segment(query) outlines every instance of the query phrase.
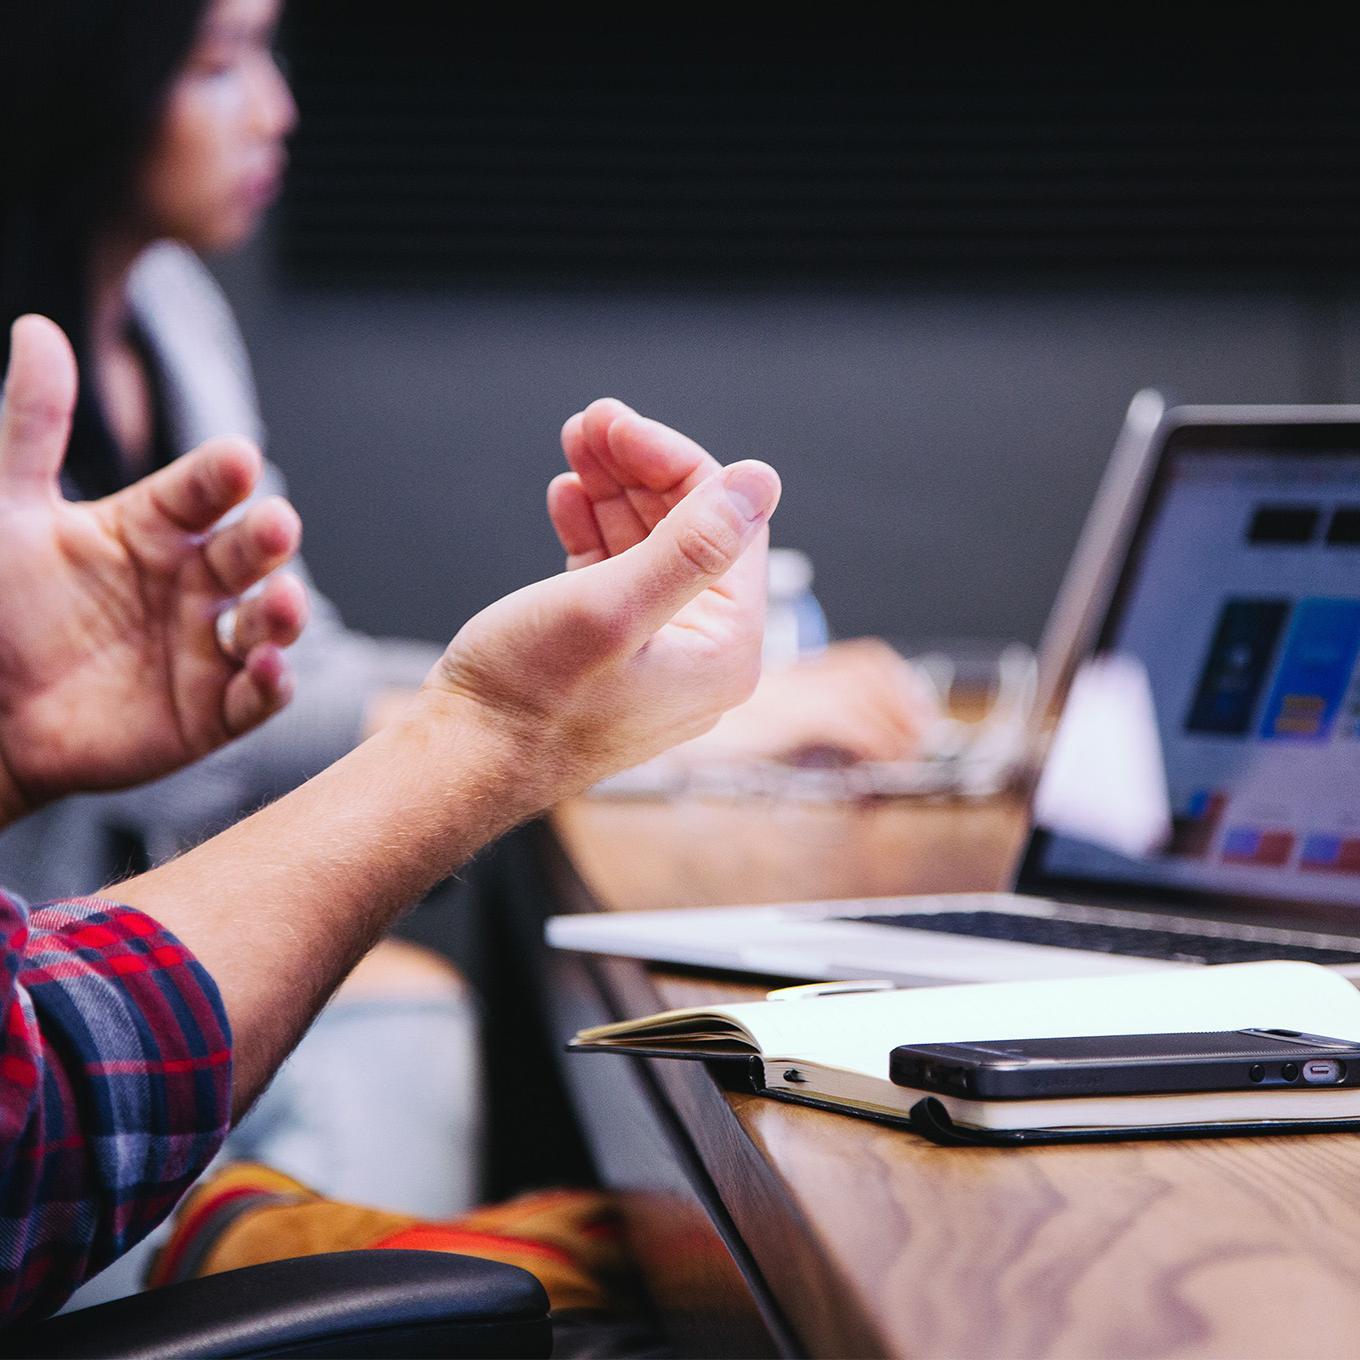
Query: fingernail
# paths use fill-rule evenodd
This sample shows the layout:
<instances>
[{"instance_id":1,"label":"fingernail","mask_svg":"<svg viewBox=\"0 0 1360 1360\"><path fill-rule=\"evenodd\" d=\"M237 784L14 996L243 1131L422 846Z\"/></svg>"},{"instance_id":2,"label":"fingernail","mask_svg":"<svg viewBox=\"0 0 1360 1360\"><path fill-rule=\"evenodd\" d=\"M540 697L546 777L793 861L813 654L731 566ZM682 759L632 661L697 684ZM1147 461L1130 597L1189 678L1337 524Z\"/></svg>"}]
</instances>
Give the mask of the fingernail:
<instances>
[{"instance_id":1,"label":"fingernail","mask_svg":"<svg viewBox=\"0 0 1360 1360\"><path fill-rule=\"evenodd\" d=\"M779 484L764 465L747 462L733 465L723 472L723 482L728 498L744 519L750 522L761 520L768 515L776 499Z\"/></svg>"}]
</instances>

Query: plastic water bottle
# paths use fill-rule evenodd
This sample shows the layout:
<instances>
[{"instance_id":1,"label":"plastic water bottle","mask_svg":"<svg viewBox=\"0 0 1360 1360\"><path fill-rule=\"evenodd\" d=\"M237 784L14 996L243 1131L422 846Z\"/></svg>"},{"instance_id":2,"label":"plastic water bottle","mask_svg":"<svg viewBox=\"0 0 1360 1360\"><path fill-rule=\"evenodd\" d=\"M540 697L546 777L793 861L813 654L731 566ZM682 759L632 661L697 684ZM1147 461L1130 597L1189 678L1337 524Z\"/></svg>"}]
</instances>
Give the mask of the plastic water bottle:
<instances>
[{"instance_id":1,"label":"plastic water bottle","mask_svg":"<svg viewBox=\"0 0 1360 1360\"><path fill-rule=\"evenodd\" d=\"M817 652L826 647L829 639L828 625L824 611L812 591L813 565L808 555L798 550L772 548L768 558L768 587L763 656L764 666L771 667L790 664L801 656Z\"/></svg>"}]
</instances>

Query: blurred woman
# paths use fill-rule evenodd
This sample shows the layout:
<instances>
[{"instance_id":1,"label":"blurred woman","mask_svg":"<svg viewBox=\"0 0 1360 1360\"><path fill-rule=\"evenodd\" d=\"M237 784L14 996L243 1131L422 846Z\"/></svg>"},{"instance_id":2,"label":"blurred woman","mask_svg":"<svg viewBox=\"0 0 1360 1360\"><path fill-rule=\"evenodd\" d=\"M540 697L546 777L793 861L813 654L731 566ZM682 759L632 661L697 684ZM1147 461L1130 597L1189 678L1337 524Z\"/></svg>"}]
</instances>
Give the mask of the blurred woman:
<instances>
[{"instance_id":1,"label":"blurred woman","mask_svg":"<svg viewBox=\"0 0 1360 1360\"><path fill-rule=\"evenodd\" d=\"M263 434L246 353L227 304L195 252L226 250L246 240L278 190L296 110L270 50L278 11L274 0L55 0L7 10L0 33L0 92L11 155L0 194L0 328L27 310L51 316L71 337L84 378L74 421L67 472L74 494L100 496L129 483L212 433ZM28 865L20 889L38 894L84 887L128 870L140 849L157 859L316 772L356 744L391 692L418 684L438 650L415 642L382 644L345 629L335 608L313 591L314 613L298 655L298 697L291 713L251 743L144 793L69 806L23 832L24 849L0 847L0 864ZM269 467L260 493L277 492L283 479Z\"/></svg>"}]
</instances>

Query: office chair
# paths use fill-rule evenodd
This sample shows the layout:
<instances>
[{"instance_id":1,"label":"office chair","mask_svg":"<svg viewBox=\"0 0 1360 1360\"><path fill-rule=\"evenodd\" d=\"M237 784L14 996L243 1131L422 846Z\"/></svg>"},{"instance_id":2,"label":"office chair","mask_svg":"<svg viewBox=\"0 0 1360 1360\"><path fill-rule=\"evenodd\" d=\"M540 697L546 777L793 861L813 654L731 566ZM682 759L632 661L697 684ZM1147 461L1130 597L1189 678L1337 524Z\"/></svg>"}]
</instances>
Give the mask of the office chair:
<instances>
[{"instance_id":1,"label":"office chair","mask_svg":"<svg viewBox=\"0 0 1360 1360\"><path fill-rule=\"evenodd\" d=\"M506 1264L440 1252L386 1250L333 1253L278 1261L194 1279L55 1317L28 1329L0 1336L0 1354L69 1360L234 1360L246 1357L482 1357L548 1357L552 1348L547 1296L539 1282L527 1272Z\"/></svg>"}]
</instances>

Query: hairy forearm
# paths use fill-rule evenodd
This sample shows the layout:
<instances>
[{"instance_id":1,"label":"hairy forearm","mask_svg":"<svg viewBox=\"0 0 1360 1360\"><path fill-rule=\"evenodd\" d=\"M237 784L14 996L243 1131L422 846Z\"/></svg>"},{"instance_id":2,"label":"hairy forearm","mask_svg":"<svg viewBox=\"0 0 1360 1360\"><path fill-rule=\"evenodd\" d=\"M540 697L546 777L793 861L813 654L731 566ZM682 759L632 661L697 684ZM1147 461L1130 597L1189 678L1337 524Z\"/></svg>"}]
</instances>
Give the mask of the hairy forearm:
<instances>
[{"instance_id":1,"label":"hairy forearm","mask_svg":"<svg viewBox=\"0 0 1360 1360\"><path fill-rule=\"evenodd\" d=\"M400 912L492 838L538 809L534 790L524 775L522 752L453 696L424 694L413 704L408 717L388 727L307 784L182 857L117 886L114 895L171 928L195 953L220 987L235 1040L234 1104L238 1114L248 1106L340 980Z\"/></svg>"}]
</instances>

